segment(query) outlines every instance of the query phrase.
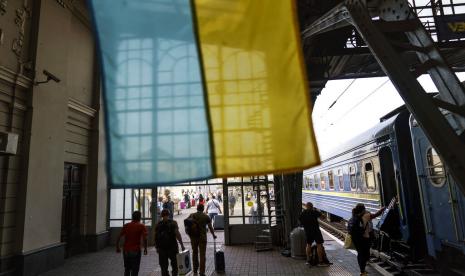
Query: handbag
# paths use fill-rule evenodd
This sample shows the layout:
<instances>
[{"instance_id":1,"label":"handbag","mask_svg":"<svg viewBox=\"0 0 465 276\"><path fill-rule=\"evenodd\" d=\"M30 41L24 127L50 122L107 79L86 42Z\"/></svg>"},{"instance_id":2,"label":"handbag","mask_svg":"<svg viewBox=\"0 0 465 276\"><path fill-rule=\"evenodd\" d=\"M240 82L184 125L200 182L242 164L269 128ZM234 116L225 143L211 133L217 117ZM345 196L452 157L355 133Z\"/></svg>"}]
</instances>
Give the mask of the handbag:
<instances>
[{"instance_id":1,"label":"handbag","mask_svg":"<svg viewBox=\"0 0 465 276\"><path fill-rule=\"evenodd\" d=\"M191 272L192 268L190 255L190 251L188 250L184 250L176 255L178 268L178 274L181 275L185 275Z\"/></svg>"},{"instance_id":2,"label":"handbag","mask_svg":"<svg viewBox=\"0 0 465 276\"><path fill-rule=\"evenodd\" d=\"M346 249L355 249L355 246L353 242L352 238L350 234L347 234L345 238L344 247Z\"/></svg>"}]
</instances>

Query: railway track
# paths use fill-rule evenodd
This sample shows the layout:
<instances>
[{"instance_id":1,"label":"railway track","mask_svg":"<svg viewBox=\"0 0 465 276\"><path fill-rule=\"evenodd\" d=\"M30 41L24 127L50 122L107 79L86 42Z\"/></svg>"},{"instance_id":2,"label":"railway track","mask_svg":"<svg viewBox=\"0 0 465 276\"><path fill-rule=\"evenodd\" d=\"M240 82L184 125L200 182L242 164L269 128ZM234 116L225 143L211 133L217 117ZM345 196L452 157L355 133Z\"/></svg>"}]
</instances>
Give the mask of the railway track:
<instances>
[{"instance_id":1,"label":"railway track","mask_svg":"<svg viewBox=\"0 0 465 276\"><path fill-rule=\"evenodd\" d=\"M372 258L369 263L369 265L381 274L387 276L395 275L398 276L404 275L413 276L421 276L425 275L432 276L441 275L435 271L428 266L424 264L411 264L405 265L398 262L394 260L389 256L383 253L376 250L372 249ZM341 222L330 222L323 220L319 220L320 226L325 230L330 233L344 243L347 232L345 223Z\"/></svg>"}]
</instances>

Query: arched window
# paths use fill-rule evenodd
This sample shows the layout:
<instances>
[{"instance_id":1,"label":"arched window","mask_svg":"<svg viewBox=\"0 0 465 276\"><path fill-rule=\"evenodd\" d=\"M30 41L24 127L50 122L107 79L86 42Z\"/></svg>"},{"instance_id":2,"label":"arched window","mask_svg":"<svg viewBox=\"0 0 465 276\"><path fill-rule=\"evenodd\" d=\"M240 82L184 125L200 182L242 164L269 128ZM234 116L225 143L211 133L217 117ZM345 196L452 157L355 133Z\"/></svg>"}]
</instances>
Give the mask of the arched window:
<instances>
[{"instance_id":1,"label":"arched window","mask_svg":"<svg viewBox=\"0 0 465 276\"><path fill-rule=\"evenodd\" d=\"M429 148L427 151L427 163L428 177L430 180L433 186L440 187L444 186L445 180L445 171L444 166L438 154L434 148Z\"/></svg>"},{"instance_id":2,"label":"arched window","mask_svg":"<svg viewBox=\"0 0 465 276\"><path fill-rule=\"evenodd\" d=\"M376 184L375 179L373 166L372 162L368 162L364 164L364 177L366 185L368 191L375 191L376 189Z\"/></svg>"},{"instance_id":3,"label":"arched window","mask_svg":"<svg viewBox=\"0 0 465 276\"><path fill-rule=\"evenodd\" d=\"M331 169L329 172L328 170L328 174L329 188L330 190L334 190L334 177L333 172Z\"/></svg>"},{"instance_id":4,"label":"arched window","mask_svg":"<svg viewBox=\"0 0 465 276\"><path fill-rule=\"evenodd\" d=\"M344 190L343 175L343 171L342 169L338 169L338 180L339 190L342 190L340 191Z\"/></svg>"},{"instance_id":5,"label":"arched window","mask_svg":"<svg viewBox=\"0 0 465 276\"><path fill-rule=\"evenodd\" d=\"M355 167L354 165L350 165L349 168L350 184L351 190L356 190L357 186L356 179L356 174Z\"/></svg>"},{"instance_id":6,"label":"arched window","mask_svg":"<svg viewBox=\"0 0 465 276\"><path fill-rule=\"evenodd\" d=\"M320 173L320 180L321 188L322 190L326 190L325 174L326 173L321 172L323 173Z\"/></svg>"}]
</instances>

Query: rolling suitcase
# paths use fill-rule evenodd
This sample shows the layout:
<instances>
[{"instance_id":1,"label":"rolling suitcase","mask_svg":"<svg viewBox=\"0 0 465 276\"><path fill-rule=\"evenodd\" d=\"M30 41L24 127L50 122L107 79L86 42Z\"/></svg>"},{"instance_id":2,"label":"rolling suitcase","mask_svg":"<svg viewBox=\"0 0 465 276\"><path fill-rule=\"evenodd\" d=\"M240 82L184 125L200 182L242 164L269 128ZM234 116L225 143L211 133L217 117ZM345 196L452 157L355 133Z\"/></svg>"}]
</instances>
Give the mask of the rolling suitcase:
<instances>
[{"instance_id":1,"label":"rolling suitcase","mask_svg":"<svg viewBox=\"0 0 465 276\"><path fill-rule=\"evenodd\" d=\"M214 257L215 271L218 272L225 272L225 260L224 253L221 249L217 251L216 246L216 239L214 239Z\"/></svg>"},{"instance_id":2,"label":"rolling suitcase","mask_svg":"<svg viewBox=\"0 0 465 276\"><path fill-rule=\"evenodd\" d=\"M186 209L186 203L182 201L180 203L180 209Z\"/></svg>"},{"instance_id":3,"label":"rolling suitcase","mask_svg":"<svg viewBox=\"0 0 465 276\"><path fill-rule=\"evenodd\" d=\"M215 230L224 230L224 215L216 215L214 219L213 226Z\"/></svg>"},{"instance_id":4,"label":"rolling suitcase","mask_svg":"<svg viewBox=\"0 0 465 276\"><path fill-rule=\"evenodd\" d=\"M196 206L196 202L195 199L191 199L191 207L195 207Z\"/></svg>"}]
</instances>

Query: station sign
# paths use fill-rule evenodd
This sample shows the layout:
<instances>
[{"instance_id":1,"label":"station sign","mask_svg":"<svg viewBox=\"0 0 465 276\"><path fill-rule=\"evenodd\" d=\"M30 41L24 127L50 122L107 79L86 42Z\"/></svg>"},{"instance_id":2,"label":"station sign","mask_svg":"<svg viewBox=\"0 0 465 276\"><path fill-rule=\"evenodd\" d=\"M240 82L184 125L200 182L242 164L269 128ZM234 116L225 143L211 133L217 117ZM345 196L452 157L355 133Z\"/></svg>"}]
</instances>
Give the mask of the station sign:
<instances>
[{"instance_id":1,"label":"station sign","mask_svg":"<svg viewBox=\"0 0 465 276\"><path fill-rule=\"evenodd\" d=\"M448 15L440 16L436 17L436 25L438 33L438 38L440 41L457 39L461 39L465 38L465 14L457 14L453 15Z\"/></svg>"}]
</instances>

